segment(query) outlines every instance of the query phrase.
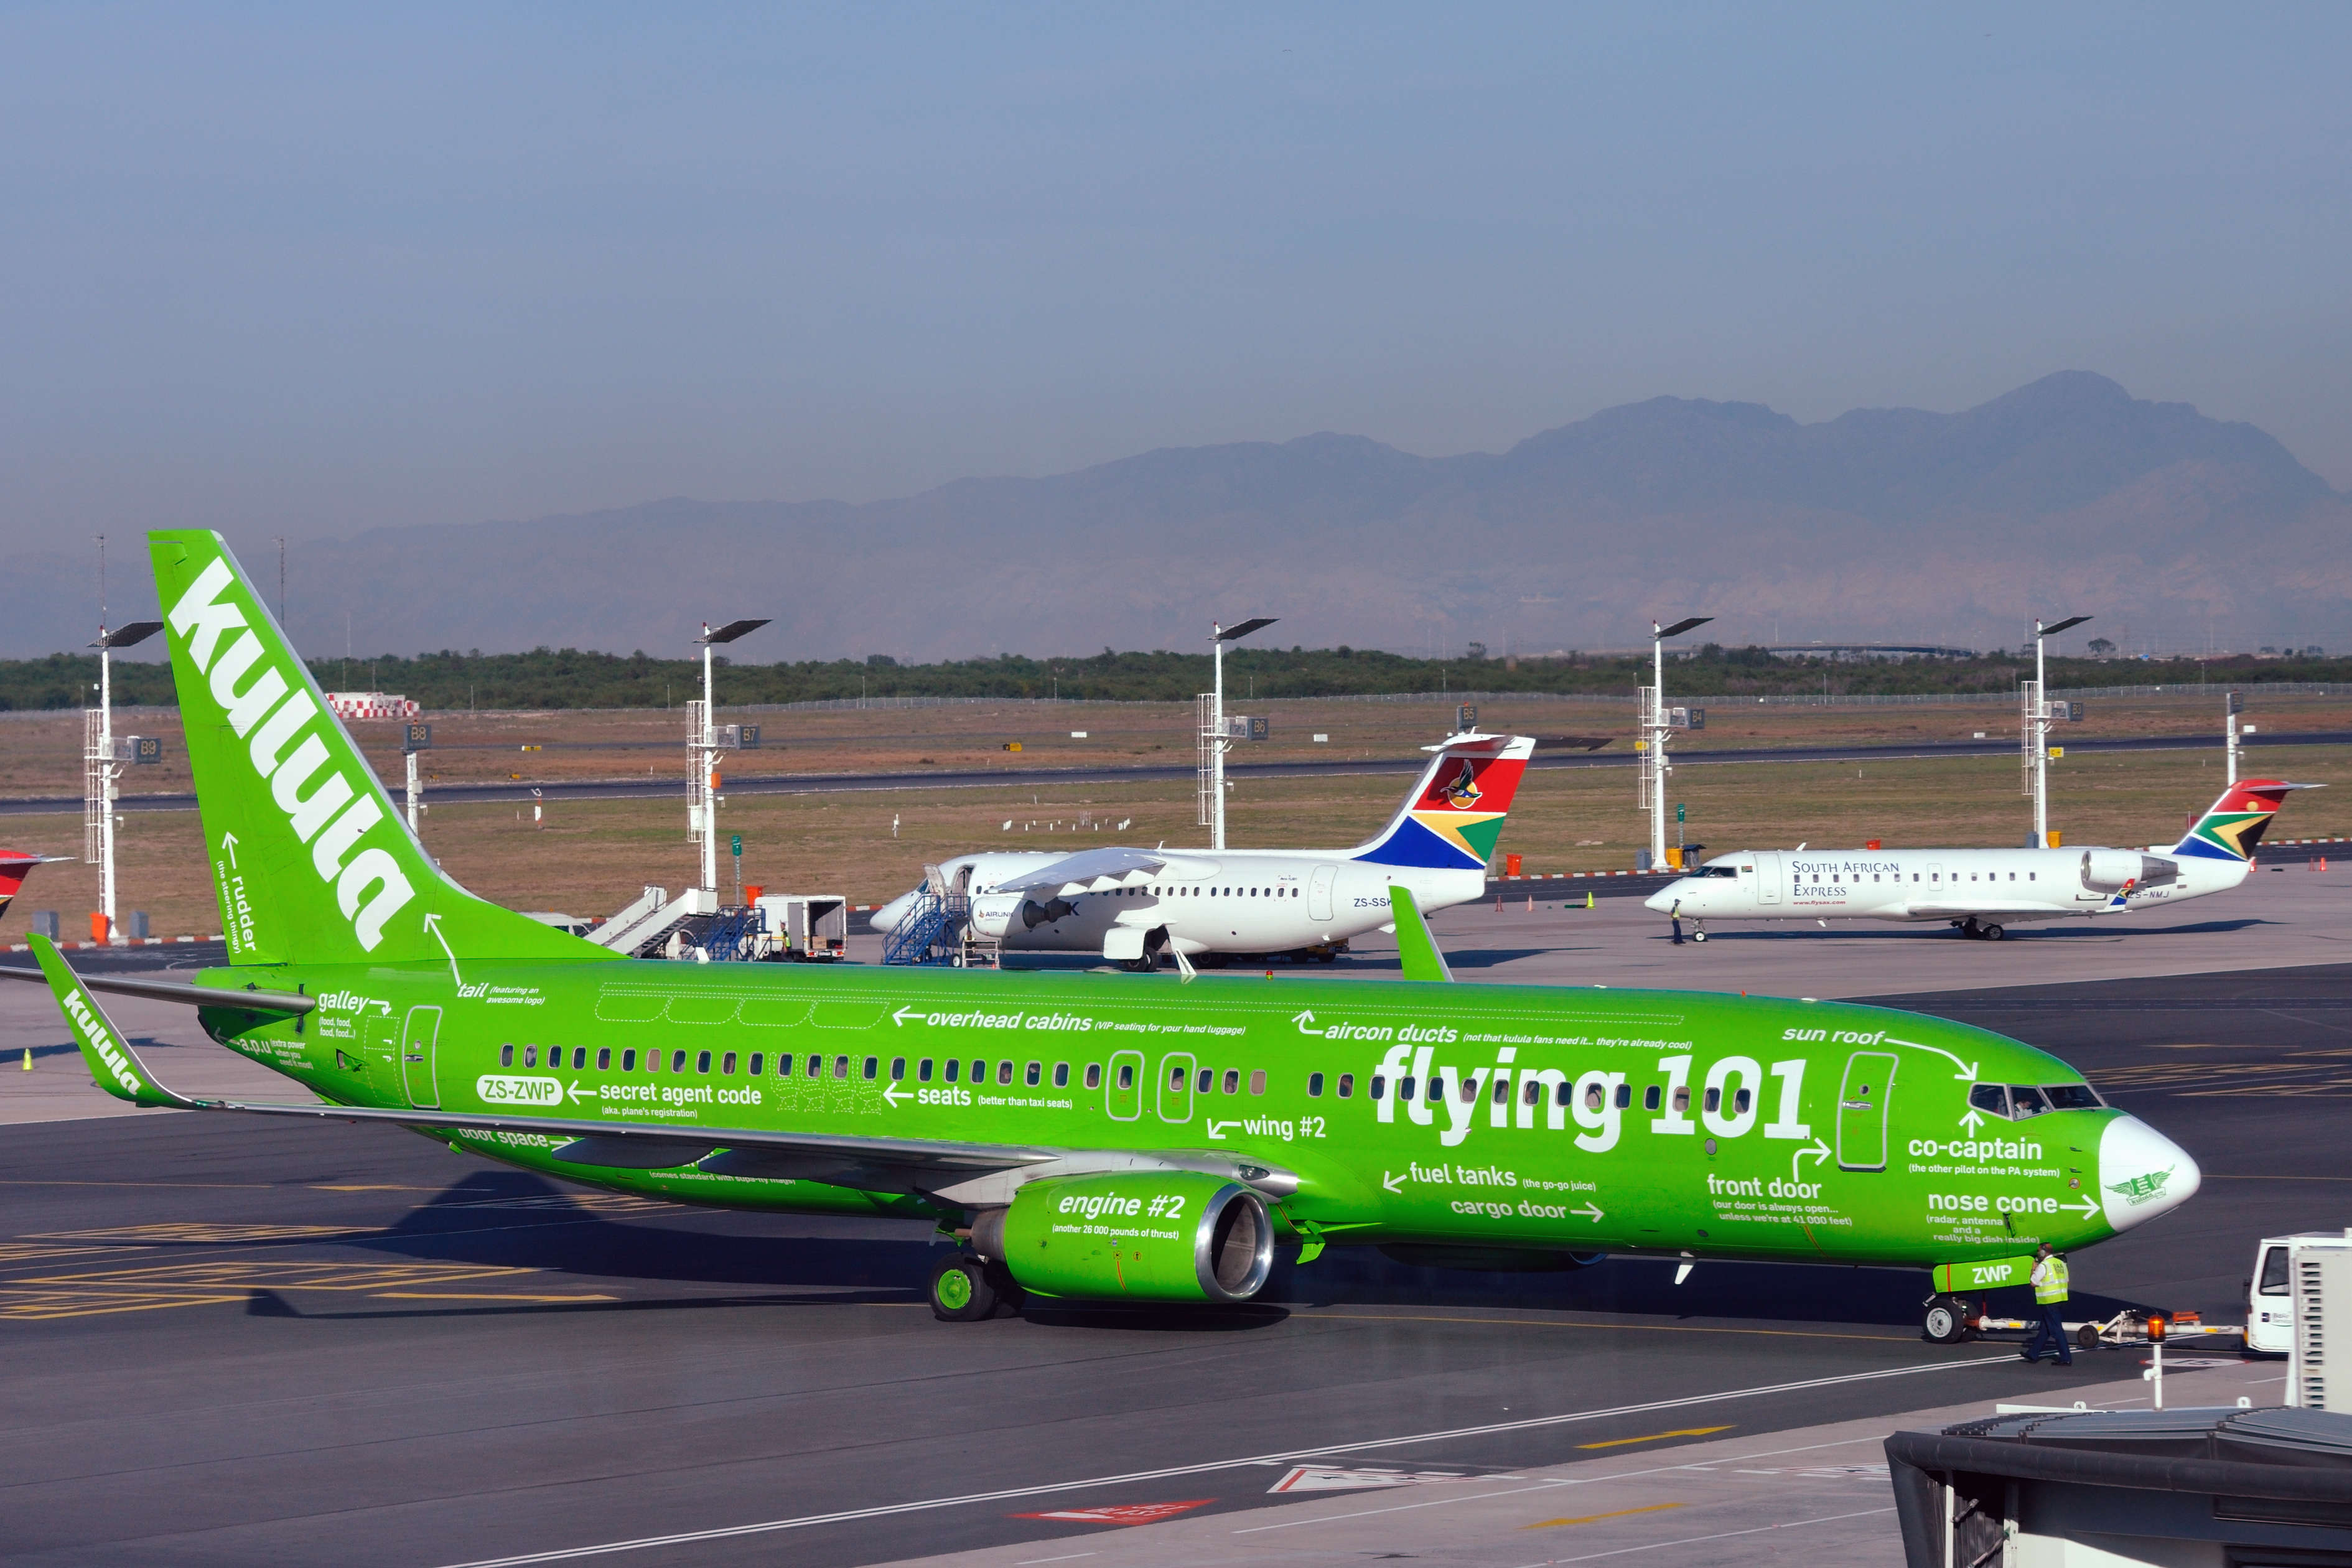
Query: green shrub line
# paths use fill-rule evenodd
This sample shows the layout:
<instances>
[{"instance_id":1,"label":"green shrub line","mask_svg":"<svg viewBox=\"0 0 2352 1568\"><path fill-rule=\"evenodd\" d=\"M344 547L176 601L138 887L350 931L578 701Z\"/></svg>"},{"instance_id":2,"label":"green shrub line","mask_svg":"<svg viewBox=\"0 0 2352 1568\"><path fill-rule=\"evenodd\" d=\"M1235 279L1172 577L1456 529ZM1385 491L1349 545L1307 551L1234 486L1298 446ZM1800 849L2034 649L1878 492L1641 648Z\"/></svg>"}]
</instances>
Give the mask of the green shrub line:
<instances>
[{"instance_id":1,"label":"green shrub line","mask_svg":"<svg viewBox=\"0 0 2352 1568\"><path fill-rule=\"evenodd\" d=\"M1013 655L915 666L878 656L861 661L719 662L715 686L722 708L885 700L1045 700L1156 702L1186 701L1211 683L1207 654L1107 650L1092 657L1038 658ZM326 689L388 690L437 711L679 708L701 690L698 661L541 647L521 653L455 652L310 660L310 668ZM1651 675L1646 657L1573 654L1550 658L1429 659L1343 646L1328 649L1234 648L1226 657L1228 700L1427 696L1627 696ZM1766 699L1988 697L2012 693L2032 661L2015 653L1877 662L1777 658L1760 648L1705 645L1675 660L1668 677L1672 692ZM2264 686L2352 683L2352 658L2234 657L2206 659L2050 659L2051 689ZM71 710L94 700L97 656L58 653L41 659L0 660L0 711ZM166 666L118 659L113 669L114 700L122 706L176 706Z\"/></svg>"}]
</instances>

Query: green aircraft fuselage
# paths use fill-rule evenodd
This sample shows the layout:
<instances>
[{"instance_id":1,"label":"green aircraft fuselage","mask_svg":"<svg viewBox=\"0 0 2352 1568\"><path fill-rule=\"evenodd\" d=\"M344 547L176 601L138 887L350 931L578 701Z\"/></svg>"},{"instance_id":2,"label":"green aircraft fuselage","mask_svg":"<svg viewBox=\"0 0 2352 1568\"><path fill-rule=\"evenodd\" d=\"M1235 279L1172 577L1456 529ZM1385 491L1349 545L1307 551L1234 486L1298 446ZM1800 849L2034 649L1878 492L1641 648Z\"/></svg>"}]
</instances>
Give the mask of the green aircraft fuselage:
<instances>
[{"instance_id":1,"label":"green aircraft fuselage","mask_svg":"<svg viewBox=\"0 0 2352 1568\"><path fill-rule=\"evenodd\" d=\"M1351 1241L1922 1265L2015 1254L2045 1238L2072 1250L2178 1203L2195 1184L2194 1164L2122 1112L2099 1105L1988 1117L1969 1104L1979 1083L2083 1099L2081 1076L2051 1056L1983 1030L1886 1009L1706 994L1302 980L689 964L659 962L465 963L450 966L210 971L204 982L307 991L319 1008L299 1021L204 1009L215 1038L341 1104L636 1124L946 1141L1068 1151L1200 1152L1296 1173L1297 1184L1272 1211L1293 1232ZM622 1192L749 1209L966 1219L965 1206L929 1194L704 1170L615 1168L559 1158L576 1132L438 1131L436 1136L512 1164ZM2170 1168L2160 1189L2132 1206L2109 1188Z\"/></svg>"},{"instance_id":2,"label":"green aircraft fuselage","mask_svg":"<svg viewBox=\"0 0 2352 1568\"><path fill-rule=\"evenodd\" d=\"M215 1039L299 1081L349 1119L390 1121L521 1167L617 1191L743 1209L925 1217L971 1238L967 1272L933 1279L935 1310L984 1316L998 1274L1044 1294L1237 1300L1263 1287L1276 1241L1418 1247L1434 1261L1568 1261L1608 1252L1950 1267L1942 1289L2015 1282L2017 1257L2042 1240L2076 1249L2179 1205L2200 1180L2188 1154L2136 1119L2105 1106L2067 1065L2013 1040L1933 1018L1866 1006L1698 994L1453 984L1407 894L1392 891L1408 983L676 963L626 960L467 894L425 855L217 535L181 531L149 537L229 963L183 991ZM32 945L101 1086L142 1104L317 1117L320 1106L191 1101L155 1083L91 993L173 994L172 983L78 976L52 943Z\"/></svg>"}]
</instances>

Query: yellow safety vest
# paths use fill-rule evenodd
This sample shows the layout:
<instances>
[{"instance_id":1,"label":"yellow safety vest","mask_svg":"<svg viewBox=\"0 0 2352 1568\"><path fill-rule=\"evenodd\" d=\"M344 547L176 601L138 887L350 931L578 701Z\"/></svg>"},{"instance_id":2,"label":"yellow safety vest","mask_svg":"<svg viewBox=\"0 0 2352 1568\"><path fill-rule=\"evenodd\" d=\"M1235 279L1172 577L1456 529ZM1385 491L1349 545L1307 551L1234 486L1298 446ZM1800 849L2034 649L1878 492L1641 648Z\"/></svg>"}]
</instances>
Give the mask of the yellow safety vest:
<instances>
[{"instance_id":1,"label":"yellow safety vest","mask_svg":"<svg viewBox=\"0 0 2352 1568\"><path fill-rule=\"evenodd\" d=\"M2063 1258L2053 1255L2036 1271L2042 1277L2035 1283L2035 1298L2038 1304L2045 1305L2062 1303L2068 1300L2068 1267Z\"/></svg>"}]
</instances>

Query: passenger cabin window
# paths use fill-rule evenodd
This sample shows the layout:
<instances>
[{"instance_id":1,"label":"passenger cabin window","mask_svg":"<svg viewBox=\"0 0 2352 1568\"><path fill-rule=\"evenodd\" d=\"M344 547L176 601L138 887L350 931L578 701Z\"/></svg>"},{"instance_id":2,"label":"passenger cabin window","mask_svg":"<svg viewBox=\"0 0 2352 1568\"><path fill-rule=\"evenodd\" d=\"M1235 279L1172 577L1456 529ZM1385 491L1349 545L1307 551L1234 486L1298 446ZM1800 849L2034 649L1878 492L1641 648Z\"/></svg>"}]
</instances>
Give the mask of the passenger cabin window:
<instances>
[{"instance_id":1,"label":"passenger cabin window","mask_svg":"<svg viewBox=\"0 0 2352 1568\"><path fill-rule=\"evenodd\" d=\"M1721 1104L1721 1091L1719 1088L1707 1088L1704 1093L1704 1110L1707 1113L1715 1113L1719 1111Z\"/></svg>"},{"instance_id":2,"label":"passenger cabin window","mask_svg":"<svg viewBox=\"0 0 2352 1568\"><path fill-rule=\"evenodd\" d=\"M622 1071L634 1071L636 1065L636 1053L634 1048L625 1049L622 1055Z\"/></svg>"},{"instance_id":3,"label":"passenger cabin window","mask_svg":"<svg viewBox=\"0 0 2352 1568\"><path fill-rule=\"evenodd\" d=\"M684 1072L688 1055L684 1048L673 1051L669 1066L671 1073Z\"/></svg>"},{"instance_id":4,"label":"passenger cabin window","mask_svg":"<svg viewBox=\"0 0 2352 1568\"><path fill-rule=\"evenodd\" d=\"M1643 1109L1648 1111L1655 1112L1662 1108L1662 1089L1660 1086L1652 1085L1645 1088L1643 1094Z\"/></svg>"},{"instance_id":5,"label":"passenger cabin window","mask_svg":"<svg viewBox=\"0 0 2352 1568\"><path fill-rule=\"evenodd\" d=\"M738 1063L738 1054L730 1050L722 1056L720 1069L723 1076L731 1076L735 1074Z\"/></svg>"},{"instance_id":6,"label":"passenger cabin window","mask_svg":"<svg viewBox=\"0 0 2352 1568\"><path fill-rule=\"evenodd\" d=\"M599 1047L596 1057L596 1067L599 1071L610 1070L612 1052L609 1047Z\"/></svg>"},{"instance_id":7,"label":"passenger cabin window","mask_svg":"<svg viewBox=\"0 0 2352 1568\"><path fill-rule=\"evenodd\" d=\"M870 1056L863 1059L862 1068L862 1079L866 1081L872 1081L878 1076L879 1058Z\"/></svg>"},{"instance_id":8,"label":"passenger cabin window","mask_svg":"<svg viewBox=\"0 0 2352 1568\"><path fill-rule=\"evenodd\" d=\"M1098 1089L1101 1085L1101 1068L1099 1064L1087 1064L1085 1079L1085 1087L1090 1090Z\"/></svg>"},{"instance_id":9,"label":"passenger cabin window","mask_svg":"<svg viewBox=\"0 0 2352 1568\"><path fill-rule=\"evenodd\" d=\"M806 1065L806 1076L812 1079L822 1078L824 1068L824 1059L821 1055L812 1053L809 1057Z\"/></svg>"},{"instance_id":10,"label":"passenger cabin window","mask_svg":"<svg viewBox=\"0 0 2352 1568\"><path fill-rule=\"evenodd\" d=\"M1033 1060L1027 1063L1024 1071L1024 1079L1025 1086L1035 1087L1041 1083L1043 1068L1040 1062Z\"/></svg>"},{"instance_id":11,"label":"passenger cabin window","mask_svg":"<svg viewBox=\"0 0 2352 1568\"><path fill-rule=\"evenodd\" d=\"M944 1063L943 1077L945 1082L951 1083L957 1082L961 1065L960 1059L950 1058Z\"/></svg>"},{"instance_id":12,"label":"passenger cabin window","mask_svg":"<svg viewBox=\"0 0 2352 1568\"><path fill-rule=\"evenodd\" d=\"M997 1081L1000 1086L1008 1086L1012 1083L1014 1068L1013 1062L1009 1058L998 1065Z\"/></svg>"},{"instance_id":13,"label":"passenger cabin window","mask_svg":"<svg viewBox=\"0 0 2352 1568\"><path fill-rule=\"evenodd\" d=\"M537 1047L533 1045L527 1045L524 1049L523 1065L527 1068L537 1066Z\"/></svg>"},{"instance_id":14,"label":"passenger cabin window","mask_svg":"<svg viewBox=\"0 0 2352 1568\"><path fill-rule=\"evenodd\" d=\"M712 1054L709 1050L698 1051L697 1058L697 1072L707 1076L711 1068Z\"/></svg>"},{"instance_id":15,"label":"passenger cabin window","mask_svg":"<svg viewBox=\"0 0 2352 1568\"><path fill-rule=\"evenodd\" d=\"M1053 1076L1053 1086L1057 1089L1063 1089L1068 1086L1070 1075L1070 1065L1064 1062L1055 1064Z\"/></svg>"},{"instance_id":16,"label":"passenger cabin window","mask_svg":"<svg viewBox=\"0 0 2352 1568\"><path fill-rule=\"evenodd\" d=\"M1339 1077L1336 1088L1338 1098L1351 1098L1354 1087L1354 1076L1350 1074L1342 1074Z\"/></svg>"},{"instance_id":17,"label":"passenger cabin window","mask_svg":"<svg viewBox=\"0 0 2352 1568\"><path fill-rule=\"evenodd\" d=\"M1251 1072L1249 1083L1250 1093L1255 1097L1265 1094L1266 1080L1265 1072L1262 1069L1257 1069Z\"/></svg>"},{"instance_id":18,"label":"passenger cabin window","mask_svg":"<svg viewBox=\"0 0 2352 1568\"><path fill-rule=\"evenodd\" d=\"M890 1068L890 1078L893 1082L903 1081L907 1071L907 1058L893 1058Z\"/></svg>"},{"instance_id":19,"label":"passenger cabin window","mask_svg":"<svg viewBox=\"0 0 2352 1568\"><path fill-rule=\"evenodd\" d=\"M845 1055L839 1055L835 1058L834 1068L834 1077L838 1080L845 1080L849 1077L850 1058Z\"/></svg>"},{"instance_id":20,"label":"passenger cabin window","mask_svg":"<svg viewBox=\"0 0 2352 1568\"><path fill-rule=\"evenodd\" d=\"M1228 1069L1224 1075L1223 1092L1229 1095L1238 1093L1240 1076L1238 1069Z\"/></svg>"},{"instance_id":21,"label":"passenger cabin window","mask_svg":"<svg viewBox=\"0 0 2352 1568\"><path fill-rule=\"evenodd\" d=\"M499 1065L503 1068L512 1067L514 1061L515 1048L511 1043L502 1045L499 1055Z\"/></svg>"},{"instance_id":22,"label":"passenger cabin window","mask_svg":"<svg viewBox=\"0 0 2352 1568\"><path fill-rule=\"evenodd\" d=\"M1134 1088L1135 1073L1132 1065L1122 1064L1118 1069L1118 1087L1123 1091Z\"/></svg>"},{"instance_id":23,"label":"passenger cabin window","mask_svg":"<svg viewBox=\"0 0 2352 1568\"><path fill-rule=\"evenodd\" d=\"M762 1074L765 1058L764 1052L754 1052L750 1055L748 1062L748 1075L756 1078Z\"/></svg>"},{"instance_id":24,"label":"passenger cabin window","mask_svg":"<svg viewBox=\"0 0 2352 1568\"><path fill-rule=\"evenodd\" d=\"M1205 1068L1199 1070L1195 1092L1205 1094L1210 1092L1213 1084L1214 1069Z\"/></svg>"},{"instance_id":25,"label":"passenger cabin window","mask_svg":"<svg viewBox=\"0 0 2352 1568\"><path fill-rule=\"evenodd\" d=\"M1321 1098L1324 1087L1324 1075L1319 1072L1309 1073L1307 1083L1307 1093L1310 1098Z\"/></svg>"},{"instance_id":26,"label":"passenger cabin window","mask_svg":"<svg viewBox=\"0 0 2352 1568\"><path fill-rule=\"evenodd\" d=\"M1615 1089L1615 1104L1620 1110L1630 1108L1632 1098L1631 1085L1621 1083Z\"/></svg>"},{"instance_id":27,"label":"passenger cabin window","mask_svg":"<svg viewBox=\"0 0 2352 1568\"><path fill-rule=\"evenodd\" d=\"M931 1081L934 1068L934 1060L930 1058L923 1058L919 1061L917 1068L917 1082L927 1083Z\"/></svg>"}]
</instances>

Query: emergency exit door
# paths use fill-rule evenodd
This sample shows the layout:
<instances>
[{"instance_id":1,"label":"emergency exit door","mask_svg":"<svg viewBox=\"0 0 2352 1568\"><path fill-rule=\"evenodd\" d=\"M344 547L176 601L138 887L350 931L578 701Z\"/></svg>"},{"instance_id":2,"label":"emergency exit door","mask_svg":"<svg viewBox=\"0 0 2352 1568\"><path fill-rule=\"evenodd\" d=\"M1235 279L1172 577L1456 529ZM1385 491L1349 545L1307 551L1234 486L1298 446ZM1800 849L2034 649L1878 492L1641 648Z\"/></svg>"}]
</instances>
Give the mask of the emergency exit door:
<instances>
[{"instance_id":1,"label":"emergency exit door","mask_svg":"<svg viewBox=\"0 0 2352 1568\"><path fill-rule=\"evenodd\" d=\"M1842 1169L1856 1171L1883 1171L1887 1163L1887 1126L1892 1088L1898 1058L1888 1053L1857 1052L1849 1058L1839 1096L1837 1125L1837 1161Z\"/></svg>"},{"instance_id":2,"label":"emergency exit door","mask_svg":"<svg viewBox=\"0 0 2352 1568\"><path fill-rule=\"evenodd\" d=\"M1110 1077L1106 1088L1106 1113L1112 1120L1130 1122L1139 1119L1141 1111L1145 1059L1140 1051L1123 1050L1113 1053L1108 1063Z\"/></svg>"},{"instance_id":3,"label":"emergency exit door","mask_svg":"<svg viewBox=\"0 0 2352 1568\"><path fill-rule=\"evenodd\" d=\"M1316 866L1310 879L1307 900L1307 912L1310 920L1319 921L1328 921L1333 918L1332 893L1338 872L1338 867L1327 864Z\"/></svg>"},{"instance_id":4,"label":"emergency exit door","mask_svg":"<svg viewBox=\"0 0 2352 1568\"><path fill-rule=\"evenodd\" d=\"M410 1008L405 1017L400 1054L403 1084L411 1107L420 1109L437 1109L439 1101L437 1088L437 1033L443 1009L436 1005L420 1005Z\"/></svg>"}]
</instances>

